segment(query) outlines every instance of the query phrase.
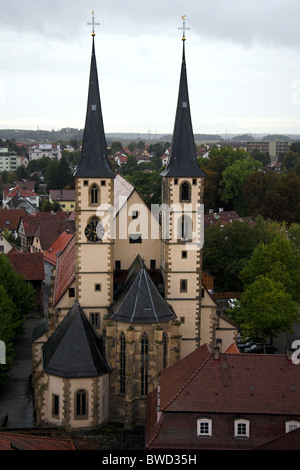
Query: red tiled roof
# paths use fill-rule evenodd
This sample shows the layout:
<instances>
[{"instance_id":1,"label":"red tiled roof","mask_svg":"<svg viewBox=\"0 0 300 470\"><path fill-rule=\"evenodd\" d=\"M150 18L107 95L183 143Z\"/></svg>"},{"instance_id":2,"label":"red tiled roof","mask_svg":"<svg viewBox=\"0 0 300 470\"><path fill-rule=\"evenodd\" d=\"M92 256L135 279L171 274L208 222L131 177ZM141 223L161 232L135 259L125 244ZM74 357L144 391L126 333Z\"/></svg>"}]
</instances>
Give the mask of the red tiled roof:
<instances>
[{"instance_id":1,"label":"red tiled roof","mask_svg":"<svg viewBox=\"0 0 300 470\"><path fill-rule=\"evenodd\" d=\"M71 284L75 278L75 257L76 253L75 240L74 234L69 243L60 257L57 260L56 273L53 296L53 305L54 307Z\"/></svg>"},{"instance_id":2,"label":"red tiled roof","mask_svg":"<svg viewBox=\"0 0 300 470\"><path fill-rule=\"evenodd\" d=\"M296 429L286 433L260 446L253 448L256 450L300 450L300 428Z\"/></svg>"},{"instance_id":3,"label":"red tiled roof","mask_svg":"<svg viewBox=\"0 0 300 470\"><path fill-rule=\"evenodd\" d=\"M13 188L9 189L4 189L4 197L13 197L17 195L24 196L22 197L38 196L36 192L35 194L35 191L31 189L27 189L23 188L18 185Z\"/></svg>"},{"instance_id":4,"label":"red tiled roof","mask_svg":"<svg viewBox=\"0 0 300 470\"><path fill-rule=\"evenodd\" d=\"M40 280L44 280L44 270L43 253L24 253L13 250L7 254L7 256L14 268L17 273L24 276L27 281Z\"/></svg>"},{"instance_id":5,"label":"red tiled roof","mask_svg":"<svg viewBox=\"0 0 300 470\"><path fill-rule=\"evenodd\" d=\"M73 235L72 233L64 231L55 241L50 247L44 254L44 261L48 262L55 266L56 266L57 256L58 253L63 251L70 241L72 239Z\"/></svg>"},{"instance_id":6,"label":"red tiled roof","mask_svg":"<svg viewBox=\"0 0 300 470\"><path fill-rule=\"evenodd\" d=\"M202 412L208 411L212 412L243 413L264 413L267 409L269 414L299 414L300 390L300 376L297 366L287 359L286 355L252 354L235 354L221 353L219 361L214 359L211 348L206 344L201 347L173 366L161 372L161 409L169 411Z\"/></svg>"},{"instance_id":7,"label":"red tiled roof","mask_svg":"<svg viewBox=\"0 0 300 470\"><path fill-rule=\"evenodd\" d=\"M9 210L11 209L0 209L0 230L4 230L6 228L9 230L17 230L19 226L20 220L22 217L26 216L26 211L23 209ZM9 221L8 225L7 221Z\"/></svg>"},{"instance_id":8,"label":"red tiled roof","mask_svg":"<svg viewBox=\"0 0 300 470\"><path fill-rule=\"evenodd\" d=\"M60 211L62 212L41 212L29 215L22 217L23 224L26 237L33 237L36 230L41 221L47 221L63 220L68 218L69 214L66 212Z\"/></svg>"},{"instance_id":9,"label":"red tiled roof","mask_svg":"<svg viewBox=\"0 0 300 470\"><path fill-rule=\"evenodd\" d=\"M233 342L227 349L225 352L227 354L239 354L240 352L240 351L235 342Z\"/></svg>"},{"instance_id":10,"label":"red tiled roof","mask_svg":"<svg viewBox=\"0 0 300 470\"><path fill-rule=\"evenodd\" d=\"M1 432L0 435L0 450L76 450L76 447L73 441L66 439L52 438L41 436L35 436Z\"/></svg>"},{"instance_id":11,"label":"red tiled roof","mask_svg":"<svg viewBox=\"0 0 300 470\"><path fill-rule=\"evenodd\" d=\"M37 227L35 231L33 236L39 239L41 245L42 251L48 250L50 247L58 238L64 231L69 230L70 234L75 232L75 226L74 221L65 220L60 218L59 220L47 221L42 221Z\"/></svg>"}]
</instances>

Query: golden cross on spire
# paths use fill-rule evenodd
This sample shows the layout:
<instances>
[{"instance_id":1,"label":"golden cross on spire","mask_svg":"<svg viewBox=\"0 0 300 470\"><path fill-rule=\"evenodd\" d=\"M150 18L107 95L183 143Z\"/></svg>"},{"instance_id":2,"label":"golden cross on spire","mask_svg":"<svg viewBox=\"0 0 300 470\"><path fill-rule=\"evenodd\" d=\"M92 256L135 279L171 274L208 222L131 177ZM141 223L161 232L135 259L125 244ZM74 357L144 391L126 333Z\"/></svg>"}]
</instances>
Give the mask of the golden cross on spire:
<instances>
[{"instance_id":1,"label":"golden cross on spire","mask_svg":"<svg viewBox=\"0 0 300 470\"><path fill-rule=\"evenodd\" d=\"M185 35L185 31L191 29L188 27L186 27L185 23L186 15L183 15L182 18L183 22L183 26L182 27L178 27L178 30L182 30L183 31L183 35L182 40L185 41L186 39Z\"/></svg>"},{"instance_id":2,"label":"golden cross on spire","mask_svg":"<svg viewBox=\"0 0 300 470\"><path fill-rule=\"evenodd\" d=\"M94 13L96 12L92 11L92 20L89 24L88 22L87 25L92 26L92 34L90 35L95 36L95 32L94 30L95 26L98 26L99 24L100 23L95 23Z\"/></svg>"}]
</instances>

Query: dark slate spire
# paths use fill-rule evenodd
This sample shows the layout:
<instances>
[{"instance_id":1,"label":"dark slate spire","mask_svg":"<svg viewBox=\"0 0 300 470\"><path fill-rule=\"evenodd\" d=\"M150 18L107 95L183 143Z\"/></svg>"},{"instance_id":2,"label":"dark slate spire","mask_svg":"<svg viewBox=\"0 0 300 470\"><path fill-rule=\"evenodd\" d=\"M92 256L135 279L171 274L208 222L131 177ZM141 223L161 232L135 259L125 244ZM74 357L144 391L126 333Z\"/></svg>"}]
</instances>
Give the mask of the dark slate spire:
<instances>
[{"instance_id":1,"label":"dark slate spire","mask_svg":"<svg viewBox=\"0 0 300 470\"><path fill-rule=\"evenodd\" d=\"M185 37L183 40L183 51L181 71L178 100L170 155L169 160L165 169L161 174L162 176L169 177L205 177L198 164L193 132L190 109L188 90L185 55Z\"/></svg>"},{"instance_id":2,"label":"dark slate spire","mask_svg":"<svg viewBox=\"0 0 300 470\"><path fill-rule=\"evenodd\" d=\"M93 377L102 375L111 372L101 348L100 341L77 301L42 348L44 372L54 375L65 377Z\"/></svg>"},{"instance_id":3,"label":"dark slate spire","mask_svg":"<svg viewBox=\"0 0 300 470\"><path fill-rule=\"evenodd\" d=\"M81 156L78 166L75 173L75 177L113 178L114 175L109 163L103 122L100 97L95 51L94 36L93 37L92 51L88 97L87 109Z\"/></svg>"},{"instance_id":4,"label":"dark slate spire","mask_svg":"<svg viewBox=\"0 0 300 470\"><path fill-rule=\"evenodd\" d=\"M130 268L125 283L118 296L115 302L110 306L109 311L111 319L118 322L147 324L163 322L176 319L176 316L172 308L163 298L153 283L141 258L138 254Z\"/></svg>"}]
</instances>

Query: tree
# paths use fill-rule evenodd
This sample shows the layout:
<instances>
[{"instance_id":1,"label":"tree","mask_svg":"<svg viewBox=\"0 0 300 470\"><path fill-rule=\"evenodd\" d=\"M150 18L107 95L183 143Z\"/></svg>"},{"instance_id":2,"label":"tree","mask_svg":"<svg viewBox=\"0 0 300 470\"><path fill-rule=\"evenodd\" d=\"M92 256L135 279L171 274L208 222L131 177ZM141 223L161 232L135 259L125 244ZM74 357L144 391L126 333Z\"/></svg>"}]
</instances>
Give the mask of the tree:
<instances>
[{"instance_id":1,"label":"tree","mask_svg":"<svg viewBox=\"0 0 300 470\"><path fill-rule=\"evenodd\" d=\"M13 364L15 356L15 352L13 346L13 341L15 334L16 329L14 322L14 310L15 306L11 299L2 285L0 283L0 340L5 343L6 351L6 365L0 365L0 385L6 382L8 378L8 373Z\"/></svg>"},{"instance_id":2,"label":"tree","mask_svg":"<svg viewBox=\"0 0 300 470\"><path fill-rule=\"evenodd\" d=\"M265 345L267 338L278 334L282 331L290 331L295 322L299 322L299 314L297 304L292 300L292 296L286 292L284 285L280 282L265 276L259 276L254 282L250 284L242 295L241 300L238 305L232 310L232 315L239 328L243 336L258 337L262 339Z\"/></svg>"},{"instance_id":3,"label":"tree","mask_svg":"<svg viewBox=\"0 0 300 470\"><path fill-rule=\"evenodd\" d=\"M218 224L214 224L207 228L205 234L205 240L203 254L203 270L215 277L215 291L237 291L239 292L243 290L243 285L240 278L240 270L251 257L254 249L259 242L258 235L256 231L246 222L235 221L223 227Z\"/></svg>"},{"instance_id":4,"label":"tree","mask_svg":"<svg viewBox=\"0 0 300 470\"><path fill-rule=\"evenodd\" d=\"M25 279L15 271L6 255L2 254L0 256L0 286L1 284L14 304L14 311L13 320L15 327L15 333L22 333L24 322L24 316L33 310L34 304L34 290L31 284L26 283Z\"/></svg>"},{"instance_id":5,"label":"tree","mask_svg":"<svg viewBox=\"0 0 300 470\"><path fill-rule=\"evenodd\" d=\"M248 211L247 210L248 202L243 195L243 188L248 176L253 173L257 172L262 166L261 162L250 157L240 160L236 160L223 171L220 191L221 199L227 204L231 202L234 209L241 215L247 215Z\"/></svg>"},{"instance_id":6,"label":"tree","mask_svg":"<svg viewBox=\"0 0 300 470\"><path fill-rule=\"evenodd\" d=\"M299 289L300 281L300 257L299 252L291 241L281 236L276 236L272 242L268 244L260 243L254 250L252 255L240 272L240 277L244 286L244 290L260 276L264 276L282 284L287 292L293 300L300 304L300 293Z\"/></svg>"}]
</instances>

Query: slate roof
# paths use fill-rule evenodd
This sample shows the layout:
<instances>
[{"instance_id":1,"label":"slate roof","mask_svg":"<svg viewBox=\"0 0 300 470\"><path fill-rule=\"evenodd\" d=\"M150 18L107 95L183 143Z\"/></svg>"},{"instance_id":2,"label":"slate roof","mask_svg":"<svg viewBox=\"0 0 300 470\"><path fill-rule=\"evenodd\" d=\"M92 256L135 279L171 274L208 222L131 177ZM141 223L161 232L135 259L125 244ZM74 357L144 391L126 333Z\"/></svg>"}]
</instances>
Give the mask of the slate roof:
<instances>
[{"instance_id":1,"label":"slate roof","mask_svg":"<svg viewBox=\"0 0 300 470\"><path fill-rule=\"evenodd\" d=\"M13 250L7 254L7 256L15 270L18 274L23 275L26 281L41 281L45 279L44 271L43 253L28 253L18 252Z\"/></svg>"},{"instance_id":2,"label":"slate roof","mask_svg":"<svg viewBox=\"0 0 300 470\"><path fill-rule=\"evenodd\" d=\"M94 377L111 372L102 351L99 340L81 308L77 301L73 307L59 325L46 343L42 346L43 366L46 373L57 376L74 378L79 377Z\"/></svg>"},{"instance_id":3,"label":"slate roof","mask_svg":"<svg viewBox=\"0 0 300 470\"><path fill-rule=\"evenodd\" d=\"M157 323L177 319L172 307L166 303L152 281L142 260L138 254L128 272L127 278L124 285L120 291L116 300L109 309L110 318L115 321L133 323Z\"/></svg>"},{"instance_id":4,"label":"slate roof","mask_svg":"<svg viewBox=\"0 0 300 470\"><path fill-rule=\"evenodd\" d=\"M161 175L167 177L204 177L204 174L198 164L192 124L189 99L185 55L185 43L183 40L183 50L181 72L178 99L171 148L170 156L166 166Z\"/></svg>"},{"instance_id":5,"label":"slate roof","mask_svg":"<svg viewBox=\"0 0 300 470\"><path fill-rule=\"evenodd\" d=\"M109 163L108 154L103 122L99 88L94 39L94 36L93 38L91 64L90 69L90 73L86 119L83 138L81 157L75 173L75 177L114 178L114 174Z\"/></svg>"},{"instance_id":6,"label":"slate roof","mask_svg":"<svg viewBox=\"0 0 300 470\"><path fill-rule=\"evenodd\" d=\"M66 439L48 437L40 436L35 436L15 433L1 432L0 435L0 450L76 450L76 447L73 441Z\"/></svg>"}]
</instances>

